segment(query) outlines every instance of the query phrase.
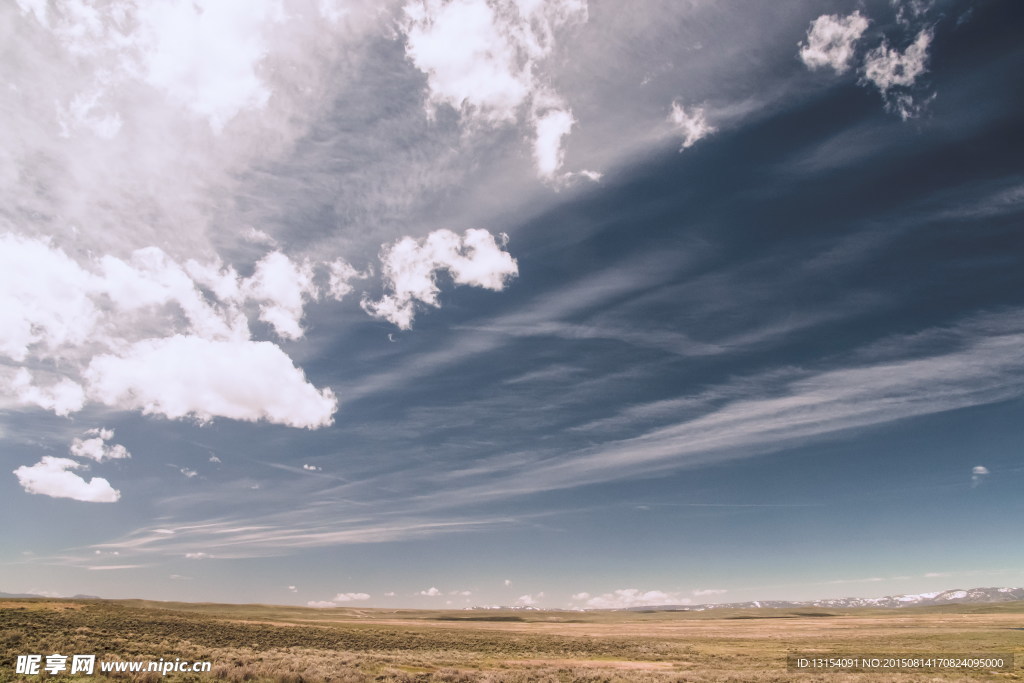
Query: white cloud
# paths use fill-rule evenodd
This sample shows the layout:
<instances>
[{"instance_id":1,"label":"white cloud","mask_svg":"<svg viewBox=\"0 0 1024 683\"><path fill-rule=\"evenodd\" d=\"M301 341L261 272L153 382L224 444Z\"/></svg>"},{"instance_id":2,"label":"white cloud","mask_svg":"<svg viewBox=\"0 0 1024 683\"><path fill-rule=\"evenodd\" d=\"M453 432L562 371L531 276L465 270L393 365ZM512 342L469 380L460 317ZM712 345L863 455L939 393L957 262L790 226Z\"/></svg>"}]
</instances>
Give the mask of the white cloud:
<instances>
[{"instance_id":1,"label":"white cloud","mask_svg":"<svg viewBox=\"0 0 1024 683\"><path fill-rule=\"evenodd\" d=\"M538 173L543 178L553 179L563 164L564 156L564 150L562 146L563 139L569 135L575 122L570 110L552 109L536 119L535 126L536 136L534 146L534 157Z\"/></svg>"},{"instance_id":2,"label":"white cloud","mask_svg":"<svg viewBox=\"0 0 1024 683\"><path fill-rule=\"evenodd\" d=\"M297 592L297 587L293 585L289 585L287 588L289 591L294 593Z\"/></svg>"},{"instance_id":3,"label":"white cloud","mask_svg":"<svg viewBox=\"0 0 1024 683\"><path fill-rule=\"evenodd\" d=\"M512 581L509 579L505 579L504 581L504 585L507 587L511 586L512 585Z\"/></svg>"},{"instance_id":4,"label":"white cloud","mask_svg":"<svg viewBox=\"0 0 1024 683\"><path fill-rule=\"evenodd\" d=\"M88 295L94 288L95 278L59 249L52 248L48 242L7 233L0 235L0 354L16 361L23 361L36 349L52 353L65 346L78 346L88 340L100 314Z\"/></svg>"},{"instance_id":5,"label":"white cloud","mask_svg":"<svg viewBox=\"0 0 1024 683\"><path fill-rule=\"evenodd\" d=\"M527 0L412 0L403 7L407 58L428 77L427 111L431 117L438 106L447 105L460 112L461 119L471 125L494 125L528 121L536 126L535 154L540 175L550 179L561 164L561 138L569 133L573 121L546 74L546 63L556 47L556 33L567 27L587 20L586 0L550 0L546 2ZM555 112L540 116L539 111L555 107Z\"/></svg>"},{"instance_id":6,"label":"white cloud","mask_svg":"<svg viewBox=\"0 0 1024 683\"><path fill-rule=\"evenodd\" d=\"M307 261L297 264L278 250L267 255L257 263L253 276L244 282L243 289L251 299L261 302L259 318L272 325L279 336L286 339L299 339L304 333L301 324L305 302L318 297L318 291L313 282L313 266Z\"/></svg>"},{"instance_id":7,"label":"white cloud","mask_svg":"<svg viewBox=\"0 0 1024 683\"><path fill-rule=\"evenodd\" d=\"M33 376L27 369L22 367L15 371L8 382L8 389L20 404L35 405L44 409L53 411L56 415L66 416L81 409L85 402L85 394L83 386L65 376L49 387L42 387L35 384Z\"/></svg>"},{"instance_id":8,"label":"white cloud","mask_svg":"<svg viewBox=\"0 0 1024 683\"><path fill-rule=\"evenodd\" d=\"M364 601L372 598L369 594L358 592L351 592L349 593L340 593L334 596L333 601L337 602Z\"/></svg>"},{"instance_id":9,"label":"white cloud","mask_svg":"<svg viewBox=\"0 0 1024 683\"><path fill-rule=\"evenodd\" d=\"M216 260L205 265L191 260L183 268L158 247L135 250L127 260L108 255L81 265L45 240L0 234L0 354L22 364L34 359L61 361L56 365L65 376L51 375L39 382L26 367L0 371L0 386L21 404L36 405L64 416L82 409L88 399L121 408L178 417L192 415L204 420L217 416L248 420L264 419L294 426L314 427L328 424L336 403L330 389L315 390L280 348L267 342L252 342L243 306L247 300L259 303L260 318L270 323L281 337L292 339L303 335L301 324L305 302L318 296L310 262L296 263L280 252L270 253L256 263L253 276L245 280ZM248 374L247 395L232 385ZM165 367L146 366L153 362L168 363Z\"/></svg>"},{"instance_id":10,"label":"white cloud","mask_svg":"<svg viewBox=\"0 0 1024 683\"><path fill-rule=\"evenodd\" d=\"M122 444L107 444L114 436L113 430L96 428L87 431L85 435L93 437L85 439L74 437L69 450L72 455L91 459L100 462L104 460L129 458L132 456Z\"/></svg>"},{"instance_id":11,"label":"white cloud","mask_svg":"<svg viewBox=\"0 0 1024 683\"><path fill-rule=\"evenodd\" d=\"M198 474L197 471L187 468L179 468L180 473L187 478L193 478L199 475Z\"/></svg>"},{"instance_id":12,"label":"white cloud","mask_svg":"<svg viewBox=\"0 0 1024 683\"><path fill-rule=\"evenodd\" d=\"M891 4L897 11L897 21L905 25L910 25L915 20L928 13L934 5L934 0L890 0Z\"/></svg>"},{"instance_id":13,"label":"white cloud","mask_svg":"<svg viewBox=\"0 0 1024 683\"><path fill-rule=\"evenodd\" d=\"M474 115L493 122L515 118L516 110L528 96L533 86L531 73L527 64L521 63L514 37L489 4L483 0L424 0L409 3L404 7L407 57L428 77L429 105L447 104L467 115Z\"/></svg>"},{"instance_id":14,"label":"white cloud","mask_svg":"<svg viewBox=\"0 0 1024 683\"><path fill-rule=\"evenodd\" d=\"M431 108L445 103L460 111L464 117L474 117L491 122L515 120L518 107L524 105L536 87L533 65L535 59L543 57L551 47L540 43L529 22L514 2L489 3L484 0L414 0L404 6L407 57L428 77L428 104Z\"/></svg>"},{"instance_id":15,"label":"white cloud","mask_svg":"<svg viewBox=\"0 0 1024 683\"><path fill-rule=\"evenodd\" d=\"M516 600L516 604L520 606L531 607L536 606L540 600L544 598L544 593L541 592L535 595L526 594L519 596Z\"/></svg>"},{"instance_id":16,"label":"white cloud","mask_svg":"<svg viewBox=\"0 0 1024 683\"><path fill-rule=\"evenodd\" d=\"M145 414L160 414L173 419L192 417L200 421L221 417L249 421L265 420L295 427L315 428L330 424L338 403L329 387L319 391L307 381L304 374L279 347L269 342L239 341L212 341L192 336L176 335L170 338L143 340L132 345L119 355L106 354L94 357L85 372L91 397L109 406L140 410Z\"/></svg>"},{"instance_id":17,"label":"white cloud","mask_svg":"<svg viewBox=\"0 0 1024 683\"><path fill-rule=\"evenodd\" d=\"M799 55L804 64L811 69L830 67L840 74L848 70L855 53L855 45L869 25L869 20L857 11L846 16L834 15L823 15L812 21L808 30L806 43L801 42Z\"/></svg>"},{"instance_id":18,"label":"white cloud","mask_svg":"<svg viewBox=\"0 0 1024 683\"><path fill-rule=\"evenodd\" d=\"M86 502L116 502L120 497L120 492L112 488L105 478L95 477L87 482L81 477L67 470L86 467L72 459L43 456L40 462L32 466L22 466L14 471L23 489L28 493L45 495L57 498L66 498Z\"/></svg>"},{"instance_id":19,"label":"white cloud","mask_svg":"<svg viewBox=\"0 0 1024 683\"><path fill-rule=\"evenodd\" d=\"M920 75L926 72L927 68L928 49L932 39L932 32L927 29L920 32L913 43L902 53L892 48L885 42L867 55L864 65L864 78L875 85L883 93L894 86L911 87Z\"/></svg>"},{"instance_id":20,"label":"white cloud","mask_svg":"<svg viewBox=\"0 0 1024 683\"><path fill-rule=\"evenodd\" d=\"M902 53L892 48L885 42L866 56L863 73L863 82L874 84L881 92L887 110L897 113L904 121L919 115L936 96L934 92L923 99L905 90L914 86L918 78L927 71L928 50L933 36L930 29L921 30L912 44Z\"/></svg>"},{"instance_id":21,"label":"white cloud","mask_svg":"<svg viewBox=\"0 0 1024 683\"><path fill-rule=\"evenodd\" d=\"M391 591L387 592L385 592L384 595L386 597L393 597L397 594L395 592Z\"/></svg>"},{"instance_id":22,"label":"white cloud","mask_svg":"<svg viewBox=\"0 0 1024 683\"><path fill-rule=\"evenodd\" d=\"M991 472L984 466L976 466L972 468L972 477L971 475L972 486L978 486Z\"/></svg>"},{"instance_id":23,"label":"white cloud","mask_svg":"<svg viewBox=\"0 0 1024 683\"><path fill-rule=\"evenodd\" d=\"M432 597L436 597L441 595L441 591L435 587L431 587L428 589L419 591L419 595L423 596Z\"/></svg>"},{"instance_id":24,"label":"white cloud","mask_svg":"<svg viewBox=\"0 0 1024 683\"><path fill-rule=\"evenodd\" d=\"M71 136L74 131L87 130L99 138L108 140L117 136L123 124L122 118L118 112L112 112L102 113L102 105L98 102L104 94L103 89L95 89L88 93L77 93L66 107L57 102L57 118L60 129L60 136L66 138Z\"/></svg>"},{"instance_id":25,"label":"white cloud","mask_svg":"<svg viewBox=\"0 0 1024 683\"><path fill-rule=\"evenodd\" d=\"M209 459L209 462L218 464L222 462L220 458L215 455L211 455Z\"/></svg>"},{"instance_id":26,"label":"white cloud","mask_svg":"<svg viewBox=\"0 0 1024 683\"><path fill-rule=\"evenodd\" d=\"M309 471L321 471L322 469L321 467L309 464L303 464L302 469Z\"/></svg>"},{"instance_id":27,"label":"white cloud","mask_svg":"<svg viewBox=\"0 0 1024 683\"><path fill-rule=\"evenodd\" d=\"M328 290L332 298L340 302L347 294L352 292L354 288L350 283L351 280L368 278L373 273L369 269L365 272L358 271L346 261L342 259L337 259L328 264L329 268L329 277Z\"/></svg>"},{"instance_id":28,"label":"white cloud","mask_svg":"<svg viewBox=\"0 0 1024 683\"><path fill-rule=\"evenodd\" d=\"M202 559L210 557L207 553L203 552L189 552L184 555L188 559Z\"/></svg>"},{"instance_id":29,"label":"white cloud","mask_svg":"<svg viewBox=\"0 0 1024 683\"><path fill-rule=\"evenodd\" d=\"M729 592L724 589L698 589L693 591L693 595L698 597L705 596L710 596L723 594Z\"/></svg>"},{"instance_id":30,"label":"white cloud","mask_svg":"<svg viewBox=\"0 0 1024 683\"><path fill-rule=\"evenodd\" d=\"M142 44L141 67L145 81L163 92L172 100L207 120L216 132L242 110L264 107L269 97L269 91L258 75L258 68L268 49L264 33L267 25L285 19L280 0L250 0L231 2L219 0L198 0L194 2L140 3L137 15L139 24L138 39Z\"/></svg>"},{"instance_id":31,"label":"white cloud","mask_svg":"<svg viewBox=\"0 0 1024 683\"><path fill-rule=\"evenodd\" d=\"M1018 351L1024 343L1024 311L1016 310L1001 315L981 316L953 327L923 332L957 340L957 350L930 356L900 357L908 339L897 335L878 346L886 352L872 350L855 365L812 373L793 369L756 376L723 385L711 393L691 397L694 416L644 430L640 412L623 423L638 428L638 436L606 443L567 454L549 464L538 464L459 491L460 500L486 499L580 486L639 474L687 468L775 451L792 445L832 438L848 430L886 424L902 419L1002 401L1024 394L1024 373ZM664 410L657 400L648 407ZM750 388L762 384L772 390Z\"/></svg>"},{"instance_id":32,"label":"white cloud","mask_svg":"<svg viewBox=\"0 0 1024 683\"><path fill-rule=\"evenodd\" d=\"M371 599L371 595L364 593L360 593L351 592L349 593L339 593L328 601L311 601L307 602L307 606L317 608L330 608L337 607L341 604L356 601L363 601ZM289 586L289 591L296 592L295 586Z\"/></svg>"},{"instance_id":33,"label":"white cloud","mask_svg":"<svg viewBox=\"0 0 1024 683\"><path fill-rule=\"evenodd\" d=\"M106 295L122 312L153 311L175 303L186 316L189 331L207 338L242 338L248 335L246 322L240 313L222 315L205 299L188 273L162 250L154 246L134 251L128 262L109 255L102 257L99 262L102 276L95 281L95 296ZM165 324L175 325L177 312L169 309L165 314Z\"/></svg>"},{"instance_id":34,"label":"white cloud","mask_svg":"<svg viewBox=\"0 0 1024 683\"><path fill-rule=\"evenodd\" d=\"M332 608L339 606L335 603L330 601L309 601L306 606L313 608Z\"/></svg>"},{"instance_id":35,"label":"white cloud","mask_svg":"<svg viewBox=\"0 0 1024 683\"><path fill-rule=\"evenodd\" d=\"M631 589L618 589L613 592L591 597L588 593L580 593L573 596L573 600L585 602L586 607L600 609L621 609L631 607L672 604L690 604L691 600L678 593L666 592L657 590L645 591L629 588Z\"/></svg>"},{"instance_id":36,"label":"white cloud","mask_svg":"<svg viewBox=\"0 0 1024 683\"><path fill-rule=\"evenodd\" d=\"M277 241L265 231L258 229L253 226L248 226L242 233L242 237L245 241L256 244L271 246L277 246Z\"/></svg>"},{"instance_id":37,"label":"white cloud","mask_svg":"<svg viewBox=\"0 0 1024 683\"><path fill-rule=\"evenodd\" d=\"M434 307L440 307L438 299L439 289L436 279L437 272L446 271L456 285L472 285L496 291L502 290L508 280L518 274L518 263L495 240L487 230L469 229L462 238L452 231L442 229L433 232L421 240L406 237L383 249L381 257L386 293L379 301L363 298L362 306L370 315L390 321L401 329L411 329L417 302Z\"/></svg>"},{"instance_id":38,"label":"white cloud","mask_svg":"<svg viewBox=\"0 0 1024 683\"><path fill-rule=\"evenodd\" d=\"M704 109L700 107L686 109L677 101L672 102L672 111L668 119L684 137L681 146L681 150L687 149L703 138L715 132L717 129L708 124L705 117Z\"/></svg>"}]
</instances>

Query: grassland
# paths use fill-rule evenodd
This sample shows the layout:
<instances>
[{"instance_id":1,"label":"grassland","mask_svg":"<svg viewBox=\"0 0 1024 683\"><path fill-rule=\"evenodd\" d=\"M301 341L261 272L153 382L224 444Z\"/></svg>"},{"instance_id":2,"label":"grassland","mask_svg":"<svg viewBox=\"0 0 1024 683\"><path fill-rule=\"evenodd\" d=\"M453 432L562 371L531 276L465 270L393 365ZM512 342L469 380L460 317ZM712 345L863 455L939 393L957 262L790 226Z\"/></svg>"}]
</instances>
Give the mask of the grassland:
<instances>
[{"instance_id":1,"label":"grassland","mask_svg":"<svg viewBox=\"0 0 1024 683\"><path fill-rule=\"evenodd\" d=\"M0 599L0 680L292 681L468 683L507 681L585 682L612 681L830 681L885 681L1024 680L1024 602L935 608L816 610L720 610L705 612L531 612L401 611L377 609L315 609L291 607L115 601ZM792 652L895 654L1014 653L1018 662L1012 671L863 673L801 672L786 669L786 654ZM53 654L96 654L99 660L192 660L213 662L210 674L120 674L15 676L14 664L17 654Z\"/></svg>"}]
</instances>

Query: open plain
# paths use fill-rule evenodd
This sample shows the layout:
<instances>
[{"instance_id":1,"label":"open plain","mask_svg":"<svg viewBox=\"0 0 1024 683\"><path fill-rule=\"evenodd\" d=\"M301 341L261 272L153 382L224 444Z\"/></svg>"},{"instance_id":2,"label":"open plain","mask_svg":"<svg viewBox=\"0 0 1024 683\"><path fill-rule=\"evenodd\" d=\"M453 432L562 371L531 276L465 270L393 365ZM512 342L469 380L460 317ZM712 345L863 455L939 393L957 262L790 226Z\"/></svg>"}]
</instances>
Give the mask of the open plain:
<instances>
[{"instance_id":1,"label":"open plain","mask_svg":"<svg viewBox=\"0 0 1024 683\"><path fill-rule=\"evenodd\" d=\"M698 612L581 612L501 610L441 611L298 607L84 600L11 599L0 601L0 680L345 681L446 681L455 683L485 681L892 681L1024 680L1024 602L895 609L723 609ZM787 669L787 654L929 655L1014 653L1017 661L1011 670L808 672ZM209 673L100 673L22 676L14 672L18 654L95 654L98 661L210 661Z\"/></svg>"}]
</instances>

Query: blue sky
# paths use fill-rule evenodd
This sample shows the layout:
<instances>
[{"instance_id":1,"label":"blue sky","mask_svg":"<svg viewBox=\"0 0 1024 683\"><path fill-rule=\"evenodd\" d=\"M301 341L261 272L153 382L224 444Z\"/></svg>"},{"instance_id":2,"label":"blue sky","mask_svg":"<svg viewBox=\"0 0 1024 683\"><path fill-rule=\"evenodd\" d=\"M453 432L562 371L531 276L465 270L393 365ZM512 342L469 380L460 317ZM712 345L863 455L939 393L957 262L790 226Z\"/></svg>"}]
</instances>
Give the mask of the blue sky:
<instances>
[{"instance_id":1,"label":"blue sky","mask_svg":"<svg viewBox=\"0 0 1024 683\"><path fill-rule=\"evenodd\" d=\"M1024 234L1020 10L1013 2L798 2L752 10L748 3L638 3L629 10L582 0L414 0L392 3L71 3L60 10L27 1L1 10L9 58L0 65L9 95L4 117L0 295L0 503L6 522L0 552L0 591L288 604L436 607L498 604L575 607L865 596L1024 582L1019 536L1024 476Z\"/></svg>"}]
</instances>

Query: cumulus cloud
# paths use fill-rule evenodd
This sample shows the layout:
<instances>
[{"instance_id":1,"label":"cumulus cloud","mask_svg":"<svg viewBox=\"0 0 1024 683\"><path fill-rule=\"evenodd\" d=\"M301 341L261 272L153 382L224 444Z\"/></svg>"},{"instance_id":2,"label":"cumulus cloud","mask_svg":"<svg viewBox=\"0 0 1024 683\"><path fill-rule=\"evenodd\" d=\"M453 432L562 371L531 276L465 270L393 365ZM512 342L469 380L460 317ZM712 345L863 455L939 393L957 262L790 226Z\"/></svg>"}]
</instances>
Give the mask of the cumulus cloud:
<instances>
[{"instance_id":1,"label":"cumulus cloud","mask_svg":"<svg viewBox=\"0 0 1024 683\"><path fill-rule=\"evenodd\" d=\"M538 173L543 178L554 178L558 170L562 167L564 158L563 139L569 135L575 122L570 110L554 109L538 117L535 124L536 136L534 146L534 157Z\"/></svg>"},{"instance_id":2,"label":"cumulus cloud","mask_svg":"<svg viewBox=\"0 0 1024 683\"><path fill-rule=\"evenodd\" d=\"M291 592L297 592L297 587L293 585L286 586L290 593Z\"/></svg>"},{"instance_id":3,"label":"cumulus cloud","mask_svg":"<svg viewBox=\"0 0 1024 683\"><path fill-rule=\"evenodd\" d=\"M448 273L456 285L470 285L498 291L503 289L507 281L518 274L518 267L515 259L502 248L487 230L469 229L462 238L452 231L442 229L433 232L420 241L407 236L383 250L381 258L386 294L379 301L363 298L362 307L371 315L386 320L405 330L411 329L418 303L439 308L437 274L443 271Z\"/></svg>"},{"instance_id":4,"label":"cumulus cloud","mask_svg":"<svg viewBox=\"0 0 1024 683\"><path fill-rule=\"evenodd\" d=\"M890 47L885 40L880 46L868 53L864 65L864 78L875 85L883 93L895 86L906 87L912 86L920 75L927 71L928 49L932 39L932 32L926 29L919 32L913 43L902 52Z\"/></svg>"},{"instance_id":5,"label":"cumulus cloud","mask_svg":"<svg viewBox=\"0 0 1024 683\"><path fill-rule=\"evenodd\" d=\"M529 607L536 606L540 600L544 598L544 593L541 592L535 595L526 594L519 596L516 600L516 604L520 606Z\"/></svg>"},{"instance_id":6,"label":"cumulus cloud","mask_svg":"<svg viewBox=\"0 0 1024 683\"><path fill-rule=\"evenodd\" d=\"M359 271L352 266L346 261L342 259L336 259L328 265L329 269L329 276L328 291L331 297L340 302L347 295L353 291L354 287L350 284L352 280L369 278L372 273L369 269L364 272Z\"/></svg>"},{"instance_id":7,"label":"cumulus cloud","mask_svg":"<svg viewBox=\"0 0 1024 683\"><path fill-rule=\"evenodd\" d=\"M197 471L187 468L179 468L180 473L186 477L191 479L199 475L198 474Z\"/></svg>"},{"instance_id":8,"label":"cumulus cloud","mask_svg":"<svg viewBox=\"0 0 1024 683\"><path fill-rule=\"evenodd\" d=\"M18 402L25 405L34 405L44 409L53 411L56 415L65 416L82 409L85 402L85 391L81 385L67 377L63 377L49 386L39 386L35 384L33 376L27 369L22 367L17 369L8 381L8 389Z\"/></svg>"},{"instance_id":9,"label":"cumulus cloud","mask_svg":"<svg viewBox=\"0 0 1024 683\"><path fill-rule=\"evenodd\" d=\"M428 589L419 591L418 595L430 597L436 597L442 594L440 590L435 587L431 587Z\"/></svg>"},{"instance_id":10,"label":"cumulus cloud","mask_svg":"<svg viewBox=\"0 0 1024 683\"><path fill-rule=\"evenodd\" d=\"M0 235L0 354L15 361L24 361L31 352L55 353L63 347L81 345L87 340L97 322L99 313L89 294L95 287L95 278L62 251L54 248L47 241L7 233Z\"/></svg>"},{"instance_id":11,"label":"cumulus cloud","mask_svg":"<svg viewBox=\"0 0 1024 683\"><path fill-rule=\"evenodd\" d=\"M277 241L270 235L266 232L252 226L248 226L242 233L242 238L246 241L255 244L271 246L277 246Z\"/></svg>"},{"instance_id":12,"label":"cumulus cloud","mask_svg":"<svg viewBox=\"0 0 1024 683\"><path fill-rule=\"evenodd\" d=\"M863 76L864 82L873 84L880 92L886 104L887 109L896 113L904 120L918 116L927 104L935 97L934 93L922 100L906 90L915 85L919 77L927 71L928 50L933 36L930 28L920 31L914 41L902 52L890 47L884 40L880 46L868 53L864 63Z\"/></svg>"},{"instance_id":13,"label":"cumulus cloud","mask_svg":"<svg viewBox=\"0 0 1024 683\"><path fill-rule=\"evenodd\" d=\"M703 138L715 132L717 129L708 124L705 117L704 109L700 107L686 109L677 101L673 101L671 112L668 119L683 136L681 150L687 149Z\"/></svg>"},{"instance_id":14,"label":"cumulus cloud","mask_svg":"<svg viewBox=\"0 0 1024 683\"><path fill-rule=\"evenodd\" d=\"M360 592L351 592L347 593L337 593L332 600L339 603L341 602L362 601L368 600L372 597L368 594Z\"/></svg>"},{"instance_id":15,"label":"cumulus cloud","mask_svg":"<svg viewBox=\"0 0 1024 683\"><path fill-rule=\"evenodd\" d=\"M321 471L322 469L321 467L309 464L303 464L302 469L309 471Z\"/></svg>"},{"instance_id":16,"label":"cumulus cloud","mask_svg":"<svg viewBox=\"0 0 1024 683\"><path fill-rule=\"evenodd\" d=\"M338 607L337 603L330 601L308 601L306 606L313 608L329 608Z\"/></svg>"},{"instance_id":17,"label":"cumulus cloud","mask_svg":"<svg viewBox=\"0 0 1024 683\"><path fill-rule=\"evenodd\" d=\"M254 274L244 282L243 288L248 297L261 303L259 319L272 325L278 335L286 339L298 339L304 335L301 321L306 300L318 298L318 291L313 282L313 266L308 260L298 265L279 250L267 255L257 263Z\"/></svg>"},{"instance_id":18,"label":"cumulus cloud","mask_svg":"<svg viewBox=\"0 0 1024 683\"><path fill-rule=\"evenodd\" d=\"M10 105L0 112L0 126L9 134L0 155L0 204L23 230L70 238L98 254L157 244L179 254L211 253L212 244L206 231L224 213L211 207L239 184L235 172L251 160L272 158L302 133L328 93L324 83L338 80L338 65L332 62L331 44L380 20L368 18L339 25L325 23L317 13L283 0L160 2L79 0L55 3L3 3L3 24L9 28L5 47L12 58L0 66L0 78ZM259 135L260 145L251 144L252 135Z\"/></svg>"},{"instance_id":19,"label":"cumulus cloud","mask_svg":"<svg viewBox=\"0 0 1024 683\"><path fill-rule=\"evenodd\" d=\"M241 341L213 341L193 336L176 335L172 337L139 341L118 355L106 354L94 357L85 372L91 397L109 406L177 419L191 417L203 422L218 416L247 421L265 420L295 427L315 428L330 424L338 403L330 388L317 389L307 381L304 374L278 346L269 342Z\"/></svg>"},{"instance_id":20,"label":"cumulus cloud","mask_svg":"<svg viewBox=\"0 0 1024 683\"><path fill-rule=\"evenodd\" d=\"M80 124L118 128L120 117L116 112L105 116L96 111L99 100L124 81L139 80L163 93L168 99L207 120L212 128L218 131L242 110L265 106L270 92L256 73L267 51L264 32L267 23L284 19L280 0L245 2L215 2L199 0L188 3L105 4L86 2L60 4L44 9L30 7L36 20L50 31L69 52L80 55L107 54L111 66L100 80L101 87L87 95L79 94L69 108L68 115Z\"/></svg>"},{"instance_id":21,"label":"cumulus cloud","mask_svg":"<svg viewBox=\"0 0 1024 683\"><path fill-rule=\"evenodd\" d=\"M507 587L511 586L512 582L510 579L505 579L504 581L504 585Z\"/></svg>"},{"instance_id":22,"label":"cumulus cloud","mask_svg":"<svg viewBox=\"0 0 1024 683\"><path fill-rule=\"evenodd\" d=\"M972 467L972 477L971 475L972 486L978 486L991 472L984 466L979 466Z\"/></svg>"},{"instance_id":23,"label":"cumulus cloud","mask_svg":"<svg viewBox=\"0 0 1024 683\"><path fill-rule=\"evenodd\" d=\"M573 600L584 602L586 607L598 609L620 609L632 607L671 604L691 604L691 599L680 596L682 594L655 590L645 591L629 588L631 589L620 589L593 597L587 593L580 593L573 596Z\"/></svg>"},{"instance_id":24,"label":"cumulus cloud","mask_svg":"<svg viewBox=\"0 0 1024 683\"><path fill-rule=\"evenodd\" d=\"M710 596L723 594L729 592L724 589L698 589L693 591L693 595L699 597L706 596Z\"/></svg>"},{"instance_id":25,"label":"cumulus cloud","mask_svg":"<svg viewBox=\"0 0 1024 683\"><path fill-rule=\"evenodd\" d=\"M87 458L100 462L111 459L124 459L132 456L122 444L107 444L114 436L114 430L98 428L88 430L85 434L88 438L74 438L69 450L72 455Z\"/></svg>"},{"instance_id":26,"label":"cumulus cloud","mask_svg":"<svg viewBox=\"0 0 1024 683\"><path fill-rule=\"evenodd\" d=\"M290 340L304 335L301 323L305 304L318 296L311 262L298 263L276 250L256 262L251 278L242 278L218 262L178 264L159 248L136 249L127 260L107 255L81 265L46 240L0 233L0 355L22 364L33 360L56 361L62 375L49 372L38 379L26 368L0 370L0 388L24 405L35 405L65 416L82 409L88 399L122 409L205 420L215 417L273 422L311 428L328 424L337 404L331 389L315 389L279 346L251 340L245 308L246 301L259 304L259 317L270 324L280 337ZM437 240L430 267L447 268L458 282L500 289L499 275L486 273L488 267L515 271L512 258L472 232L445 251ZM411 321L412 298L405 299Z\"/></svg>"},{"instance_id":27,"label":"cumulus cloud","mask_svg":"<svg viewBox=\"0 0 1024 683\"><path fill-rule=\"evenodd\" d=\"M432 116L438 106L447 105L458 111L463 121L471 126L507 124L519 122L532 122L536 132L535 156L540 177L552 178L561 164L561 139L570 132L573 120L546 76L546 64L556 47L556 34L567 27L587 21L586 0L552 0L545 2L509 0L413 0L404 5L402 29L406 36L406 56L427 78L427 112Z\"/></svg>"},{"instance_id":28,"label":"cumulus cloud","mask_svg":"<svg viewBox=\"0 0 1024 683\"><path fill-rule=\"evenodd\" d=\"M349 593L339 593L330 600L326 601L311 601L307 602L307 606L317 608L328 608L337 607L341 604L356 601L363 601L371 599L371 595L359 592L353 592ZM293 586L289 586L289 590L296 592Z\"/></svg>"},{"instance_id":29,"label":"cumulus cloud","mask_svg":"<svg viewBox=\"0 0 1024 683\"><path fill-rule=\"evenodd\" d=\"M806 41L800 43L799 55L804 64L811 69L830 67L840 74L847 71L855 54L855 45L869 25L869 20L857 11L846 16L834 15L823 15L812 21L808 30Z\"/></svg>"},{"instance_id":30,"label":"cumulus cloud","mask_svg":"<svg viewBox=\"0 0 1024 683\"><path fill-rule=\"evenodd\" d=\"M545 87L538 74L544 60L554 49L556 31L564 25L584 21L587 17L586 1L576 0L554 0L550 2L516 2L508 0L414 0L405 5L403 29L406 35L406 56L428 77L428 106L450 105L466 117L474 117L491 122L515 120L518 109Z\"/></svg>"},{"instance_id":31,"label":"cumulus cloud","mask_svg":"<svg viewBox=\"0 0 1024 683\"><path fill-rule=\"evenodd\" d=\"M33 494L39 494L57 498L66 498L86 502L116 502L120 497L120 492L114 489L105 478L95 477L87 482L81 477L69 470L83 468L84 465L68 458L60 458L49 456L43 456L39 463L32 466L22 466L13 471L24 491Z\"/></svg>"},{"instance_id":32,"label":"cumulus cloud","mask_svg":"<svg viewBox=\"0 0 1024 683\"><path fill-rule=\"evenodd\" d=\"M446 103L467 116L476 116L491 122L514 119L517 109L528 97L533 86L531 70L528 63L520 57L515 28L485 0L424 0L405 4L406 54L416 67L428 76L428 104L432 107Z\"/></svg>"}]
</instances>

